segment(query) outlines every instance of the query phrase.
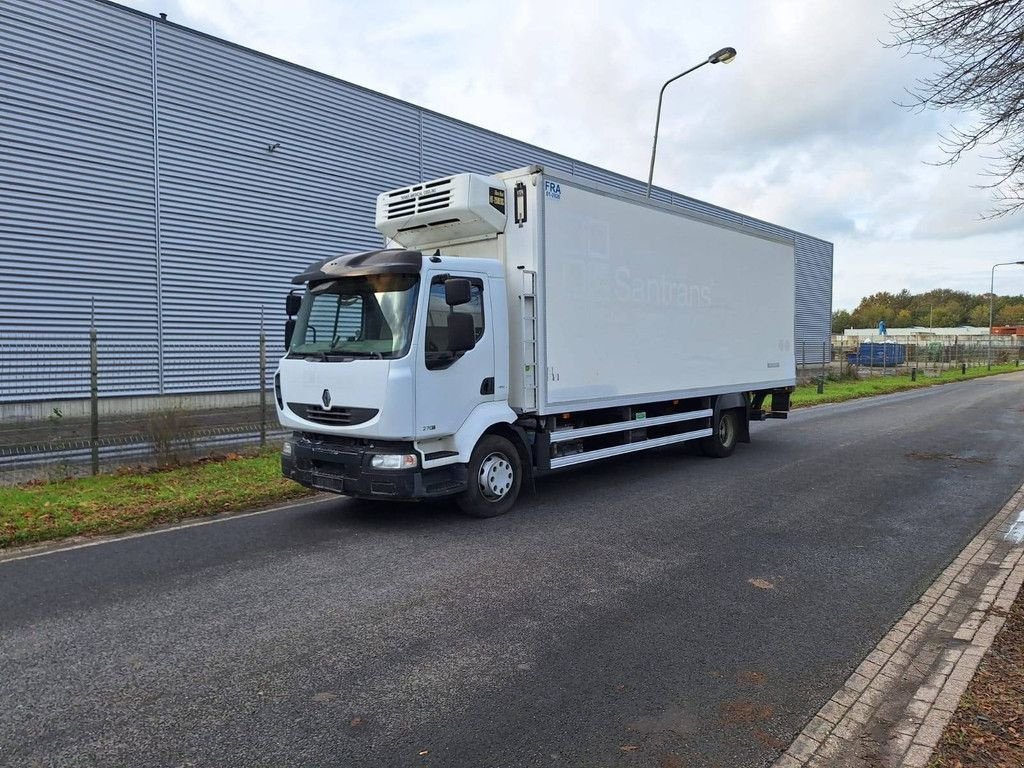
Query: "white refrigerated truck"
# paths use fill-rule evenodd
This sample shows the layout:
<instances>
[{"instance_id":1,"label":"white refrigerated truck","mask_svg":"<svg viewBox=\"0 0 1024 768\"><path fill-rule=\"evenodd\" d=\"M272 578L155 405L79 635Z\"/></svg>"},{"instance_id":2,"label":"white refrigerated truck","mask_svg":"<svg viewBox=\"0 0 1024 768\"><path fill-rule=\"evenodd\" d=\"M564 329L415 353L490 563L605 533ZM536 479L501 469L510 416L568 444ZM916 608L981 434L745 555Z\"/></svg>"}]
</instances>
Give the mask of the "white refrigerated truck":
<instances>
[{"instance_id":1,"label":"white refrigerated truck","mask_svg":"<svg viewBox=\"0 0 1024 768\"><path fill-rule=\"evenodd\" d=\"M534 166L494 176L460 174L379 194L375 222L388 247L320 261L296 277L287 302L286 353L274 377L279 422L293 433L282 450L283 473L303 485L358 497L392 499L454 498L465 512L483 517L505 513L535 474L694 439L706 455L723 458L748 439L750 420L785 418L794 381L794 243L747 227L735 226Z\"/></svg>"}]
</instances>

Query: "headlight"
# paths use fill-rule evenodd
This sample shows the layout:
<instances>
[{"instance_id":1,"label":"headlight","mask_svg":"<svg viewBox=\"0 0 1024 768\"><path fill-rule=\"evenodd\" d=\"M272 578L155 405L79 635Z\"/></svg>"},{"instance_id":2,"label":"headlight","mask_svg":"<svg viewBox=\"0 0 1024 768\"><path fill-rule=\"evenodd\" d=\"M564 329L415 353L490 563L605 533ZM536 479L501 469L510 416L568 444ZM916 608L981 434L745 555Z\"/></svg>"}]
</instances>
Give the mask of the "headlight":
<instances>
[{"instance_id":1,"label":"headlight","mask_svg":"<svg viewBox=\"0 0 1024 768\"><path fill-rule=\"evenodd\" d=\"M293 446L291 442L285 441L282 446L282 455L288 457L293 456Z\"/></svg>"},{"instance_id":2,"label":"headlight","mask_svg":"<svg viewBox=\"0 0 1024 768\"><path fill-rule=\"evenodd\" d=\"M371 456L371 467L377 469L383 469L394 470L414 468L418 465L417 456L413 454L379 454Z\"/></svg>"}]
</instances>

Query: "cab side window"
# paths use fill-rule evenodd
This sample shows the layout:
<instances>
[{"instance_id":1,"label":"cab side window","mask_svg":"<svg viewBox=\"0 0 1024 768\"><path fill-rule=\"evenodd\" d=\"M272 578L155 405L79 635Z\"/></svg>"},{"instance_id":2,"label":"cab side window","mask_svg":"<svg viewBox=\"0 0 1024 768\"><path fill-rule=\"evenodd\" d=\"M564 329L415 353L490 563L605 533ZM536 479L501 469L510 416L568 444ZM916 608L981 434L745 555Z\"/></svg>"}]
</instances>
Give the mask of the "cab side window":
<instances>
[{"instance_id":1,"label":"cab side window","mask_svg":"<svg viewBox=\"0 0 1024 768\"><path fill-rule=\"evenodd\" d=\"M444 281L431 283L427 312L426 339L426 367L433 370L447 368L463 353L451 353L448 344L448 315L453 312L472 315L476 341L482 338L485 327L483 303L483 286L481 280L471 279L471 300L465 304L450 308L445 301Z\"/></svg>"}]
</instances>

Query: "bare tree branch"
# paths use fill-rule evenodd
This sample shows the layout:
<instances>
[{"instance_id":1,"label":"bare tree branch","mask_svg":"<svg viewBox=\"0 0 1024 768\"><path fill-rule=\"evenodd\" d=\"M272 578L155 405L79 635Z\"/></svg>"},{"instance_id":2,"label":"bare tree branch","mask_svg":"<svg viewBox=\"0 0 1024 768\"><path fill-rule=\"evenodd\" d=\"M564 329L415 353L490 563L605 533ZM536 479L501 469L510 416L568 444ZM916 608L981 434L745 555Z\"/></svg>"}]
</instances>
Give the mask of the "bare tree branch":
<instances>
[{"instance_id":1,"label":"bare tree branch","mask_svg":"<svg viewBox=\"0 0 1024 768\"><path fill-rule=\"evenodd\" d=\"M899 2L889 18L894 39L885 45L935 60L939 66L936 74L918 80L915 87L908 91L912 101L901 106L916 110L954 110L970 116L971 124L966 127L953 126L939 137L939 145L946 157L942 164L956 164L964 154L984 145L996 149L986 173L991 182L979 186L993 190L995 207L986 217L1004 216L1024 209L1024 3L1020 0L919 0L915 2Z\"/></svg>"}]
</instances>

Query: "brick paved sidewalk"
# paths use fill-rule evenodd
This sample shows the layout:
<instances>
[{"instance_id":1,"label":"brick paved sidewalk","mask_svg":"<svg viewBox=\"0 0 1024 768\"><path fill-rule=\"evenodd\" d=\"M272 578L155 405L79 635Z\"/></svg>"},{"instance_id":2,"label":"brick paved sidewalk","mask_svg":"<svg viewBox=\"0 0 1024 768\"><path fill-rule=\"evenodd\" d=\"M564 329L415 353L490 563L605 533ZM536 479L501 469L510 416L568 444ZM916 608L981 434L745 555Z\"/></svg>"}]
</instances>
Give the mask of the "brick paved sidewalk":
<instances>
[{"instance_id":1,"label":"brick paved sidewalk","mask_svg":"<svg viewBox=\"0 0 1024 768\"><path fill-rule=\"evenodd\" d=\"M981 660L1000 628L1024 581L1024 543L1018 533L1024 525L1024 491L1023 485L890 631L809 723L788 749L775 763L773 768L861 768L881 766L926 767L932 753Z\"/></svg>"}]
</instances>

